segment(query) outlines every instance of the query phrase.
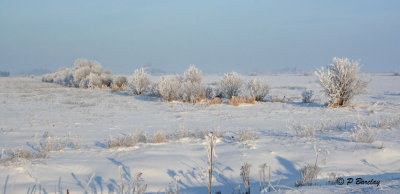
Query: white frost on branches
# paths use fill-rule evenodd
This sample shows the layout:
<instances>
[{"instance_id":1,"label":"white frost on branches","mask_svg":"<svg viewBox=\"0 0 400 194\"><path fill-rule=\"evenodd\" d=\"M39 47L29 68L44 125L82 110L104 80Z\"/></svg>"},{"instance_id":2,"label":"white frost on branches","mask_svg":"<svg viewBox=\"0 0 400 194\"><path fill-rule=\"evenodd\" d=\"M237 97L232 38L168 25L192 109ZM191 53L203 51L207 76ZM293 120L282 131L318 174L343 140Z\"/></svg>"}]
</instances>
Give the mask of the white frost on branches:
<instances>
[{"instance_id":1,"label":"white frost on branches","mask_svg":"<svg viewBox=\"0 0 400 194\"><path fill-rule=\"evenodd\" d=\"M158 83L158 87L159 93L162 97L164 100L169 101L179 100L182 95L182 77L178 75L166 75L168 76L163 76Z\"/></svg>"},{"instance_id":2,"label":"white frost on branches","mask_svg":"<svg viewBox=\"0 0 400 194\"><path fill-rule=\"evenodd\" d=\"M218 87L222 94L224 98L232 98L232 96L239 96L240 93L243 85L243 79L239 74L235 72L231 72L224 75L223 79L219 82Z\"/></svg>"},{"instance_id":3,"label":"white frost on branches","mask_svg":"<svg viewBox=\"0 0 400 194\"><path fill-rule=\"evenodd\" d=\"M187 82L188 81L194 84L196 83L200 84L202 81L202 75L201 71L197 69L194 65L192 65L184 72L185 82Z\"/></svg>"},{"instance_id":4,"label":"white frost on branches","mask_svg":"<svg viewBox=\"0 0 400 194\"><path fill-rule=\"evenodd\" d=\"M112 75L111 71L104 71L100 63L96 61L92 61L85 59L77 59L74 63L74 68L61 68L56 72L51 74L47 74L42 77L42 81L47 82L55 83L66 86L71 87L93 88L104 87L110 87L112 82Z\"/></svg>"},{"instance_id":5,"label":"white frost on branches","mask_svg":"<svg viewBox=\"0 0 400 194\"><path fill-rule=\"evenodd\" d=\"M250 97L254 97L256 101L261 101L267 96L269 92L269 88L267 83L265 81L258 79L253 79L247 82L247 89L249 93Z\"/></svg>"},{"instance_id":6,"label":"white frost on branches","mask_svg":"<svg viewBox=\"0 0 400 194\"><path fill-rule=\"evenodd\" d=\"M358 73L360 69L358 61L351 61L347 58L338 58L334 57L333 60L335 64L329 64L326 71L322 68L318 70L315 74L318 78L318 80L325 92L329 99L329 104L332 106L343 106L347 105L354 96L360 94L364 92L369 82L364 79Z\"/></svg>"},{"instance_id":7,"label":"white frost on branches","mask_svg":"<svg viewBox=\"0 0 400 194\"><path fill-rule=\"evenodd\" d=\"M201 71L197 69L194 65L191 65L184 73L184 82L182 86L182 90L181 99L186 102L194 103L202 97L206 97L205 87L202 83L202 76Z\"/></svg>"},{"instance_id":8,"label":"white frost on branches","mask_svg":"<svg viewBox=\"0 0 400 194\"><path fill-rule=\"evenodd\" d=\"M139 95L141 95L150 84L151 84L150 75L146 72L144 68L139 68L141 69L136 69L133 75L132 74L132 78L130 86L132 89L134 94Z\"/></svg>"}]
</instances>

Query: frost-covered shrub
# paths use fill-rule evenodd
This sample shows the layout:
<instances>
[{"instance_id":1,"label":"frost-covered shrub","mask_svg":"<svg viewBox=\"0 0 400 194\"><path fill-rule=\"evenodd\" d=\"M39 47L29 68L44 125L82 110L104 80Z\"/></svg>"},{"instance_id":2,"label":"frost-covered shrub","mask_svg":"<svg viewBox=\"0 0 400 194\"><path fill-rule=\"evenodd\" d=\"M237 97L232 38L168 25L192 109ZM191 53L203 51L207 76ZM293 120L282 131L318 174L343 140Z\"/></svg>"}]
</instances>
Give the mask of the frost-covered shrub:
<instances>
[{"instance_id":1,"label":"frost-covered shrub","mask_svg":"<svg viewBox=\"0 0 400 194\"><path fill-rule=\"evenodd\" d=\"M370 143L374 142L376 137L376 132L368 125L370 124L362 123L355 126L354 125L353 137L356 142L366 143Z\"/></svg>"},{"instance_id":2,"label":"frost-covered shrub","mask_svg":"<svg viewBox=\"0 0 400 194\"><path fill-rule=\"evenodd\" d=\"M146 72L144 68L139 68L141 69L136 69L133 75L132 76L130 86L132 90L133 93L137 95L141 95L145 90L151 83L150 79L150 75Z\"/></svg>"},{"instance_id":3,"label":"frost-covered shrub","mask_svg":"<svg viewBox=\"0 0 400 194\"><path fill-rule=\"evenodd\" d=\"M147 87L147 88L144 92L144 93L146 96L155 97L162 97L159 91L158 83L152 83L152 85L151 83L149 87Z\"/></svg>"},{"instance_id":4,"label":"frost-covered shrub","mask_svg":"<svg viewBox=\"0 0 400 194\"><path fill-rule=\"evenodd\" d=\"M333 60L335 64L331 64L327 66L327 72L322 68L318 70L315 74L318 78L319 82L324 90L325 94L329 97L329 104L332 106L343 106L347 105L354 96L363 93L368 85L368 81L364 80L358 73L360 69L358 61L351 61L347 58L338 58L334 57Z\"/></svg>"},{"instance_id":5,"label":"frost-covered shrub","mask_svg":"<svg viewBox=\"0 0 400 194\"><path fill-rule=\"evenodd\" d=\"M240 75L235 72L231 72L224 75L223 79L219 82L218 87L222 94L224 98L232 98L232 96L239 96L240 93L243 85L243 79Z\"/></svg>"},{"instance_id":6,"label":"frost-covered shrub","mask_svg":"<svg viewBox=\"0 0 400 194\"><path fill-rule=\"evenodd\" d=\"M53 74L46 74L42 76L42 82L47 82L51 83L54 82L54 78Z\"/></svg>"},{"instance_id":7,"label":"frost-covered shrub","mask_svg":"<svg viewBox=\"0 0 400 194\"><path fill-rule=\"evenodd\" d=\"M73 87L91 88L98 87L110 87L112 82L112 75L111 71L104 71L99 63L95 61L91 61L86 59L77 59L74 64L74 68L61 68L56 72L51 74L47 74L42 77L42 82L47 82L56 83L64 86Z\"/></svg>"},{"instance_id":8,"label":"frost-covered shrub","mask_svg":"<svg viewBox=\"0 0 400 194\"><path fill-rule=\"evenodd\" d=\"M305 103L312 103L313 101L312 96L313 98L313 91L311 90L304 90L302 93L302 102Z\"/></svg>"},{"instance_id":9,"label":"frost-covered shrub","mask_svg":"<svg viewBox=\"0 0 400 194\"><path fill-rule=\"evenodd\" d=\"M114 76L112 82L112 87L115 87L113 88L117 87L119 88L124 86L127 85L127 78L124 76Z\"/></svg>"},{"instance_id":10,"label":"frost-covered shrub","mask_svg":"<svg viewBox=\"0 0 400 194\"><path fill-rule=\"evenodd\" d=\"M77 59L74 64L74 67L72 68L74 81L73 80L74 84L75 87L79 87L80 85L84 85L80 82L83 80L88 77L90 73L94 74L101 75L103 71L102 67L99 62L95 61L91 61L86 59Z\"/></svg>"},{"instance_id":11,"label":"frost-covered shrub","mask_svg":"<svg viewBox=\"0 0 400 194\"><path fill-rule=\"evenodd\" d=\"M101 87L112 87L112 85L113 79L112 74L106 73L102 73L100 76L101 83Z\"/></svg>"},{"instance_id":12,"label":"frost-covered shrub","mask_svg":"<svg viewBox=\"0 0 400 194\"><path fill-rule=\"evenodd\" d=\"M185 102L187 102L194 103L202 98L205 98L206 94L205 95L205 90L204 86L200 83L188 81L187 81L183 83L182 94L181 99Z\"/></svg>"},{"instance_id":13,"label":"frost-covered shrub","mask_svg":"<svg viewBox=\"0 0 400 194\"><path fill-rule=\"evenodd\" d=\"M180 98L185 102L195 103L201 99L206 97L206 91L205 87L202 83L202 78L201 71L197 69L194 65L191 65L189 69L184 72L184 77L182 85L182 89Z\"/></svg>"},{"instance_id":14,"label":"frost-covered shrub","mask_svg":"<svg viewBox=\"0 0 400 194\"><path fill-rule=\"evenodd\" d=\"M318 175L321 169L320 168L318 165L318 157L321 150L319 148L318 150L315 144L314 146L314 150L316 155L316 159L314 164L308 164L299 170L301 178L302 179L295 182L295 186L303 186L307 185L310 186L312 185L314 180L317 180Z\"/></svg>"},{"instance_id":15,"label":"frost-covered shrub","mask_svg":"<svg viewBox=\"0 0 400 194\"><path fill-rule=\"evenodd\" d=\"M194 84L197 83L197 84L201 84L202 80L202 75L201 71L197 69L194 65L191 65L188 70L187 69L184 73L184 81L187 82L189 81L190 82Z\"/></svg>"},{"instance_id":16,"label":"frost-covered shrub","mask_svg":"<svg viewBox=\"0 0 400 194\"><path fill-rule=\"evenodd\" d=\"M74 78L73 83L75 87L80 87L78 86L83 85L85 84L81 83L82 81L85 82L85 79L89 76L90 72L90 67L86 66L84 66L80 68L74 68L73 73L74 74L72 74Z\"/></svg>"},{"instance_id":17,"label":"frost-covered shrub","mask_svg":"<svg viewBox=\"0 0 400 194\"><path fill-rule=\"evenodd\" d=\"M86 80L87 78L87 88L100 88L102 85L102 80L100 76L98 74L94 73L90 73L87 77Z\"/></svg>"},{"instance_id":18,"label":"frost-covered shrub","mask_svg":"<svg viewBox=\"0 0 400 194\"><path fill-rule=\"evenodd\" d=\"M299 172L300 172L301 180L296 181L295 186L303 186L307 185L310 186L313 184L313 180L316 180L318 175L320 171L320 167L319 167L315 164L307 164L307 165L300 169Z\"/></svg>"},{"instance_id":19,"label":"frost-covered shrub","mask_svg":"<svg viewBox=\"0 0 400 194\"><path fill-rule=\"evenodd\" d=\"M261 101L267 96L269 92L269 88L266 82L258 79L253 79L247 82L247 89L249 93L250 97L254 97L256 101Z\"/></svg>"},{"instance_id":20,"label":"frost-covered shrub","mask_svg":"<svg viewBox=\"0 0 400 194\"><path fill-rule=\"evenodd\" d=\"M163 99L169 101L180 100L180 99L182 95L182 77L178 75L166 75L168 76L163 76L158 83L158 88L159 92Z\"/></svg>"},{"instance_id":21,"label":"frost-covered shrub","mask_svg":"<svg viewBox=\"0 0 400 194\"><path fill-rule=\"evenodd\" d=\"M222 94L218 87L208 86L207 86L205 90L206 94L206 98L209 99L222 98Z\"/></svg>"},{"instance_id":22,"label":"frost-covered shrub","mask_svg":"<svg viewBox=\"0 0 400 194\"><path fill-rule=\"evenodd\" d=\"M53 74L53 79L54 83L55 83L66 86L72 86L73 84L74 79L72 70L68 68L60 68L59 71Z\"/></svg>"}]
</instances>

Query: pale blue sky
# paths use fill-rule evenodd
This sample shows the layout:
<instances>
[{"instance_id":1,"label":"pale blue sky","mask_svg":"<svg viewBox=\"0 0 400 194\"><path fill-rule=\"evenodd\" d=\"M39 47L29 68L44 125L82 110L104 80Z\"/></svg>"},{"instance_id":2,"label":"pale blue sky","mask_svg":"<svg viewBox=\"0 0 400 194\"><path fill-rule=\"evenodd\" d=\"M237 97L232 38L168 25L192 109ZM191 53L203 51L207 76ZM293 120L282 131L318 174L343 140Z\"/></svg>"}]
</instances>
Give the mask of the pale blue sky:
<instances>
[{"instance_id":1,"label":"pale blue sky","mask_svg":"<svg viewBox=\"0 0 400 194\"><path fill-rule=\"evenodd\" d=\"M76 58L82 57L99 61L104 68L112 70L116 74L131 74L135 68L150 64L154 67L170 72L182 73L190 64L194 64L205 72L222 72L235 71L246 73L253 71L269 72L290 67L311 70L331 62L333 57L347 57L361 61L365 72L384 72L400 70L400 1L396 0L389 1L351 0L278 1L248 0L203 0L199 1L183 0L140 0L136 1L106 0L0 0L0 70L8 70L13 74L35 68L44 68L54 71L63 66L71 67Z\"/></svg>"}]
</instances>

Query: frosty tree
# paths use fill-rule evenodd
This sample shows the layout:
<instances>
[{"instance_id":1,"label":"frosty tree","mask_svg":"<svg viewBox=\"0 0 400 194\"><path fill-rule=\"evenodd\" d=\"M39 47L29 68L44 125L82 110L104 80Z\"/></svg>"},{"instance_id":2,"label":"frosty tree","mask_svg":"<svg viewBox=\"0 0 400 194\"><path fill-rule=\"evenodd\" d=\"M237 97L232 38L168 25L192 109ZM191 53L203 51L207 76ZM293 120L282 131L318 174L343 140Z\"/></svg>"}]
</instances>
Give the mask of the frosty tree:
<instances>
[{"instance_id":1,"label":"frosty tree","mask_svg":"<svg viewBox=\"0 0 400 194\"><path fill-rule=\"evenodd\" d=\"M202 83L202 76L201 71L197 69L194 65L191 65L184 73L184 81L182 87L183 87L182 94L181 98L185 101L187 102L194 103L199 99L206 96L205 89L205 88Z\"/></svg>"},{"instance_id":2,"label":"frosty tree","mask_svg":"<svg viewBox=\"0 0 400 194\"><path fill-rule=\"evenodd\" d=\"M243 84L243 79L239 74L235 72L231 72L224 75L223 79L220 81L218 86L220 91L225 98L232 98L232 96L237 96L240 94Z\"/></svg>"},{"instance_id":3,"label":"frosty tree","mask_svg":"<svg viewBox=\"0 0 400 194\"><path fill-rule=\"evenodd\" d=\"M171 101L178 100L181 98L182 94L182 77L178 75L166 75L168 76L163 76L158 83L158 89L160 94L163 98L164 100Z\"/></svg>"},{"instance_id":4,"label":"frosty tree","mask_svg":"<svg viewBox=\"0 0 400 194\"><path fill-rule=\"evenodd\" d=\"M327 71L324 71L324 68L319 69L315 74L318 78L318 80L324 90L325 93L328 97L330 106L334 107L347 105L354 96L363 93L368 85L368 81L362 78L359 74L360 67L358 61L351 61L347 58L338 58L334 57L333 60L335 64L331 64L327 65Z\"/></svg>"},{"instance_id":5,"label":"frosty tree","mask_svg":"<svg viewBox=\"0 0 400 194\"><path fill-rule=\"evenodd\" d=\"M194 83L200 84L202 80L202 76L201 71L197 69L194 65L191 65L188 70L187 69L184 73L185 81L189 81L194 84L196 84Z\"/></svg>"},{"instance_id":6,"label":"frosty tree","mask_svg":"<svg viewBox=\"0 0 400 194\"><path fill-rule=\"evenodd\" d=\"M253 79L247 82L247 90L249 91L249 95L252 97L254 97L256 101L261 101L267 96L269 92L269 88L267 83L265 81L258 79Z\"/></svg>"},{"instance_id":7,"label":"frosty tree","mask_svg":"<svg viewBox=\"0 0 400 194\"><path fill-rule=\"evenodd\" d=\"M145 89L151 84L150 77L150 75L146 72L144 68L139 68L141 69L136 69L133 75L132 76L131 84L130 85L133 90L134 94L138 95L142 94Z\"/></svg>"}]
</instances>

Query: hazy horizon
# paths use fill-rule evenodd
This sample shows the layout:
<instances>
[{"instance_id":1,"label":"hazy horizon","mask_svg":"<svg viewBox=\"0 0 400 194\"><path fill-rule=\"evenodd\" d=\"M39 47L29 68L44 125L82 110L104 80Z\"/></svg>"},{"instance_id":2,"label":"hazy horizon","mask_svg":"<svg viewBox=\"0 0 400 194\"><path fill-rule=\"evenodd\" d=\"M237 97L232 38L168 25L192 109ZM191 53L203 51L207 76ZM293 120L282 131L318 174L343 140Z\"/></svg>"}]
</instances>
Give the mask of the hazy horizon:
<instances>
[{"instance_id":1,"label":"hazy horizon","mask_svg":"<svg viewBox=\"0 0 400 194\"><path fill-rule=\"evenodd\" d=\"M265 73L297 68L306 71L312 71L331 62L333 57L347 57L361 62L363 72L385 72L400 71L400 1L377 1L363 0L347 1L343 0L333 1L264 1L260 0L246 1L241 0L201 1L158 1L154 0L120 1L91 0L85 1L55 1L49 0L27 1L8 1L0 0L0 71L10 71L12 75L37 69L55 71L62 66L72 67L76 58L84 58L99 61L105 69L109 69L115 74L131 74L137 67L148 66L171 73L182 73L192 63L206 73L217 73L235 71L242 73L258 72Z\"/></svg>"}]
</instances>

